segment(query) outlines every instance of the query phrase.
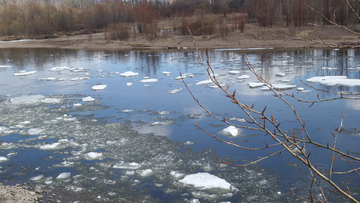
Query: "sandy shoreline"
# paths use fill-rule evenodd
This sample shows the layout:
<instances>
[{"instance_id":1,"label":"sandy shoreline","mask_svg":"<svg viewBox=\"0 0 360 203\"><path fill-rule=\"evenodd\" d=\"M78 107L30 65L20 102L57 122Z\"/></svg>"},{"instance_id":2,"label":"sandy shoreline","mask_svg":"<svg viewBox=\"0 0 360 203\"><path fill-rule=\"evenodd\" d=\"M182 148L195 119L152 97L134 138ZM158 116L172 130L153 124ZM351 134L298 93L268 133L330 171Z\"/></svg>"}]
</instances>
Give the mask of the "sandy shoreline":
<instances>
[{"instance_id":1,"label":"sandy shoreline","mask_svg":"<svg viewBox=\"0 0 360 203\"><path fill-rule=\"evenodd\" d=\"M339 28L334 28L315 27L311 28L300 28L295 31L295 35L292 31L292 37L289 36L290 30L287 28L265 29L255 28L249 29L243 33L236 31L229 34L225 39L217 35L205 36L196 36L195 40L199 49L240 48L238 40L240 40L243 48L270 48L278 49L301 48L322 48L327 46L323 44L318 36L320 36L328 43L332 43L336 44L343 43L355 44L360 42L357 36L350 34L344 30ZM144 35L137 35L135 39L132 37L126 41L112 40L105 40L105 35L101 32L92 34L69 36L64 35L57 38L25 41L0 41L0 48L51 48L74 49L97 50L159 50L157 51L167 50L167 47L174 48L178 48L195 49L191 36L172 35L164 37L159 35L157 39L150 41L146 40Z\"/></svg>"}]
</instances>

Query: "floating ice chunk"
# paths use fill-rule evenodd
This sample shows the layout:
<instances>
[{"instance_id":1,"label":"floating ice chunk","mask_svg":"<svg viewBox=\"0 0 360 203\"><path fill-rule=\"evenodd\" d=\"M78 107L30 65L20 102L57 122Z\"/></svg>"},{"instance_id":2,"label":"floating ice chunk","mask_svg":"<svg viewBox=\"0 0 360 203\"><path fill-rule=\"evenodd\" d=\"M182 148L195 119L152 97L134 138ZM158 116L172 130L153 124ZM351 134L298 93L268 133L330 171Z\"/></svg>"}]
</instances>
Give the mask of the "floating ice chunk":
<instances>
[{"instance_id":1,"label":"floating ice chunk","mask_svg":"<svg viewBox=\"0 0 360 203\"><path fill-rule=\"evenodd\" d=\"M302 87L298 87L297 90L299 91L303 91L305 89Z\"/></svg>"},{"instance_id":2,"label":"floating ice chunk","mask_svg":"<svg viewBox=\"0 0 360 203\"><path fill-rule=\"evenodd\" d=\"M167 71L163 71L162 73L166 76L170 76L171 73Z\"/></svg>"},{"instance_id":3,"label":"floating ice chunk","mask_svg":"<svg viewBox=\"0 0 360 203\"><path fill-rule=\"evenodd\" d=\"M186 75L181 75L183 76L179 76L174 79L176 80L182 80L186 78Z\"/></svg>"},{"instance_id":4,"label":"floating ice chunk","mask_svg":"<svg viewBox=\"0 0 360 203\"><path fill-rule=\"evenodd\" d=\"M277 73L275 73L275 76L281 77L285 77L286 74L281 72Z\"/></svg>"},{"instance_id":5,"label":"floating ice chunk","mask_svg":"<svg viewBox=\"0 0 360 203\"><path fill-rule=\"evenodd\" d=\"M46 178L44 183L47 185L51 184L53 182L52 177L48 177Z\"/></svg>"},{"instance_id":6,"label":"floating ice chunk","mask_svg":"<svg viewBox=\"0 0 360 203\"><path fill-rule=\"evenodd\" d=\"M12 75L17 76L25 76L34 74L38 71L31 71L25 72L27 71L23 72L15 73Z\"/></svg>"},{"instance_id":7,"label":"floating ice chunk","mask_svg":"<svg viewBox=\"0 0 360 203\"><path fill-rule=\"evenodd\" d=\"M48 144L41 146L40 149L45 150L54 150L58 148L61 144L57 142L56 143Z\"/></svg>"},{"instance_id":8,"label":"floating ice chunk","mask_svg":"<svg viewBox=\"0 0 360 203\"><path fill-rule=\"evenodd\" d=\"M113 185L116 184L116 181L110 180L104 180L104 183L109 185Z\"/></svg>"},{"instance_id":9,"label":"floating ice chunk","mask_svg":"<svg viewBox=\"0 0 360 203\"><path fill-rule=\"evenodd\" d=\"M337 68L325 67L320 68L323 70L337 70Z\"/></svg>"},{"instance_id":10,"label":"floating ice chunk","mask_svg":"<svg viewBox=\"0 0 360 203\"><path fill-rule=\"evenodd\" d=\"M232 117L233 118L229 118L228 120L233 121L246 122L246 120L244 118Z\"/></svg>"},{"instance_id":11,"label":"floating ice chunk","mask_svg":"<svg viewBox=\"0 0 360 203\"><path fill-rule=\"evenodd\" d=\"M264 86L264 83L248 83L249 87L252 88L260 87Z\"/></svg>"},{"instance_id":12,"label":"floating ice chunk","mask_svg":"<svg viewBox=\"0 0 360 203\"><path fill-rule=\"evenodd\" d=\"M103 157L103 153L99 152L90 152L86 154L85 155L85 159L90 160L101 159Z\"/></svg>"},{"instance_id":13,"label":"floating ice chunk","mask_svg":"<svg viewBox=\"0 0 360 203\"><path fill-rule=\"evenodd\" d=\"M14 133L18 132L16 130L12 130L9 128L2 126L0 126L0 134L6 135Z\"/></svg>"},{"instance_id":14,"label":"floating ice chunk","mask_svg":"<svg viewBox=\"0 0 360 203\"><path fill-rule=\"evenodd\" d=\"M114 168L119 169L138 169L142 166L141 165L135 162L128 163L121 162L121 163L116 164L112 167Z\"/></svg>"},{"instance_id":15,"label":"floating ice chunk","mask_svg":"<svg viewBox=\"0 0 360 203\"><path fill-rule=\"evenodd\" d=\"M22 96L10 99L10 102L14 104L20 104L24 103L29 104L39 102L41 98L42 99L46 97L45 96L39 95L26 95Z\"/></svg>"},{"instance_id":16,"label":"floating ice chunk","mask_svg":"<svg viewBox=\"0 0 360 203\"><path fill-rule=\"evenodd\" d=\"M154 122L149 126L165 125L171 125L175 124L175 122L171 120L166 120L168 121Z\"/></svg>"},{"instance_id":17,"label":"floating ice chunk","mask_svg":"<svg viewBox=\"0 0 360 203\"><path fill-rule=\"evenodd\" d=\"M173 171L172 172L171 170L170 175L177 179L183 177L184 175L184 174L179 172Z\"/></svg>"},{"instance_id":18,"label":"floating ice chunk","mask_svg":"<svg viewBox=\"0 0 360 203\"><path fill-rule=\"evenodd\" d=\"M283 90L292 89L296 87L296 85L279 84L272 84L273 87L278 89ZM270 90L270 88L266 86L265 86L259 89L263 90Z\"/></svg>"},{"instance_id":19,"label":"floating ice chunk","mask_svg":"<svg viewBox=\"0 0 360 203\"><path fill-rule=\"evenodd\" d=\"M212 175L208 173L196 173L198 174L193 174L187 175L182 179L178 181L186 185L191 185L199 189L205 190L208 189L218 189L231 190L232 188L231 184L227 182L227 181L216 176Z\"/></svg>"},{"instance_id":20,"label":"floating ice chunk","mask_svg":"<svg viewBox=\"0 0 360 203\"><path fill-rule=\"evenodd\" d=\"M222 130L221 133L225 134L226 135L232 136L234 137L239 135L241 131L241 130L233 126L228 126L228 127Z\"/></svg>"},{"instance_id":21,"label":"floating ice chunk","mask_svg":"<svg viewBox=\"0 0 360 203\"><path fill-rule=\"evenodd\" d=\"M0 157L0 162L8 161L9 159L7 157L1 156Z\"/></svg>"},{"instance_id":22,"label":"floating ice chunk","mask_svg":"<svg viewBox=\"0 0 360 203\"><path fill-rule=\"evenodd\" d=\"M132 83L127 83L126 86L128 87L132 86Z\"/></svg>"},{"instance_id":23,"label":"floating ice chunk","mask_svg":"<svg viewBox=\"0 0 360 203\"><path fill-rule=\"evenodd\" d=\"M240 71L232 70L231 71L230 69L229 74L236 75L240 74Z\"/></svg>"},{"instance_id":24,"label":"floating ice chunk","mask_svg":"<svg viewBox=\"0 0 360 203\"><path fill-rule=\"evenodd\" d=\"M28 132L29 135L39 135L42 131L43 133L44 129L36 128L31 128L33 129L29 129Z\"/></svg>"},{"instance_id":25,"label":"floating ice chunk","mask_svg":"<svg viewBox=\"0 0 360 203\"><path fill-rule=\"evenodd\" d=\"M7 65L0 65L0 68L11 68L13 66Z\"/></svg>"},{"instance_id":26,"label":"floating ice chunk","mask_svg":"<svg viewBox=\"0 0 360 203\"><path fill-rule=\"evenodd\" d=\"M184 144L187 145L194 145L196 143L189 141L185 141Z\"/></svg>"},{"instance_id":27,"label":"floating ice chunk","mask_svg":"<svg viewBox=\"0 0 360 203\"><path fill-rule=\"evenodd\" d=\"M29 179L29 180L34 181L38 181L42 179L43 177L43 175L37 175L39 176L35 176Z\"/></svg>"},{"instance_id":28,"label":"floating ice chunk","mask_svg":"<svg viewBox=\"0 0 360 203\"><path fill-rule=\"evenodd\" d=\"M63 70L70 70L70 68L66 66L61 66L63 67L54 67L50 69L50 71L59 72Z\"/></svg>"},{"instance_id":29,"label":"floating ice chunk","mask_svg":"<svg viewBox=\"0 0 360 203\"><path fill-rule=\"evenodd\" d=\"M55 98L44 98L40 100L41 102L46 103L54 104L61 103L61 99Z\"/></svg>"},{"instance_id":30,"label":"floating ice chunk","mask_svg":"<svg viewBox=\"0 0 360 203\"><path fill-rule=\"evenodd\" d=\"M144 169L146 170L141 170L139 174L141 176L145 177L150 175L154 172L153 171L152 169Z\"/></svg>"},{"instance_id":31,"label":"floating ice chunk","mask_svg":"<svg viewBox=\"0 0 360 203\"><path fill-rule=\"evenodd\" d=\"M83 105L79 103L78 103L73 104L74 107L78 107Z\"/></svg>"},{"instance_id":32,"label":"floating ice chunk","mask_svg":"<svg viewBox=\"0 0 360 203\"><path fill-rule=\"evenodd\" d=\"M235 78L240 79L246 79L251 77L248 75L242 75Z\"/></svg>"},{"instance_id":33,"label":"floating ice chunk","mask_svg":"<svg viewBox=\"0 0 360 203\"><path fill-rule=\"evenodd\" d=\"M106 85L96 85L92 87L92 90L97 91L103 90L108 86Z\"/></svg>"},{"instance_id":34,"label":"floating ice chunk","mask_svg":"<svg viewBox=\"0 0 360 203\"><path fill-rule=\"evenodd\" d=\"M180 89L176 89L168 91L168 92L172 94L176 94L178 92L182 91L182 88L178 88Z\"/></svg>"},{"instance_id":35,"label":"floating ice chunk","mask_svg":"<svg viewBox=\"0 0 360 203\"><path fill-rule=\"evenodd\" d=\"M71 172L64 172L60 174L59 174L56 179L67 179L71 176Z\"/></svg>"},{"instance_id":36,"label":"floating ice chunk","mask_svg":"<svg viewBox=\"0 0 360 203\"><path fill-rule=\"evenodd\" d=\"M57 79L53 77L49 77L45 79L48 81L53 81Z\"/></svg>"},{"instance_id":37,"label":"floating ice chunk","mask_svg":"<svg viewBox=\"0 0 360 203\"><path fill-rule=\"evenodd\" d=\"M144 79L142 80L138 81L141 83L153 83L158 81L158 79Z\"/></svg>"},{"instance_id":38,"label":"floating ice chunk","mask_svg":"<svg viewBox=\"0 0 360 203\"><path fill-rule=\"evenodd\" d=\"M167 115L171 113L167 111L166 111L158 111L157 114L162 115Z\"/></svg>"},{"instance_id":39,"label":"floating ice chunk","mask_svg":"<svg viewBox=\"0 0 360 203\"><path fill-rule=\"evenodd\" d=\"M133 111L135 110L126 109L122 111L125 113L128 113Z\"/></svg>"},{"instance_id":40,"label":"floating ice chunk","mask_svg":"<svg viewBox=\"0 0 360 203\"><path fill-rule=\"evenodd\" d=\"M131 71L127 71L123 73L118 74L121 76L124 77L134 77L139 75L139 73Z\"/></svg>"},{"instance_id":41,"label":"floating ice chunk","mask_svg":"<svg viewBox=\"0 0 360 203\"><path fill-rule=\"evenodd\" d=\"M212 80L208 79L210 80L205 80L197 82L196 85L203 85L212 83Z\"/></svg>"},{"instance_id":42,"label":"floating ice chunk","mask_svg":"<svg viewBox=\"0 0 360 203\"><path fill-rule=\"evenodd\" d=\"M77 78L72 78L69 80L73 81L86 80L88 80L92 78L90 77L75 77Z\"/></svg>"},{"instance_id":43,"label":"floating ice chunk","mask_svg":"<svg viewBox=\"0 0 360 203\"><path fill-rule=\"evenodd\" d=\"M89 96L88 97L82 98L82 101L88 102L95 101L95 99Z\"/></svg>"},{"instance_id":44,"label":"floating ice chunk","mask_svg":"<svg viewBox=\"0 0 360 203\"><path fill-rule=\"evenodd\" d=\"M147 76L144 76L143 79L149 79L151 77Z\"/></svg>"},{"instance_id":45,"label":"floating ice chunk","mask_svg":"<svg viewBox=\"0 0 360 203\"><path fill-rule=\"evenodd\" d=\"M342 86L360 86L360 79L350 79L346 76L326 76L322 77L316 77L310 78L305 81L310 82L318 83L331 86L339 85Z\"/></svg>"},{"instance_id":46,"label":"floating ice chunk","mask_svg":"<svg viewBox=\"0 0 360 203\"><path fill-rule=\"evenodd\" d=\"M209 87L213 89L219 88L220 87L216 85L212 85L212 86ZM222 84L218 84L222 87L226 86L226 84L224 83L220 83Z\"/></svg>"}]
</instances>

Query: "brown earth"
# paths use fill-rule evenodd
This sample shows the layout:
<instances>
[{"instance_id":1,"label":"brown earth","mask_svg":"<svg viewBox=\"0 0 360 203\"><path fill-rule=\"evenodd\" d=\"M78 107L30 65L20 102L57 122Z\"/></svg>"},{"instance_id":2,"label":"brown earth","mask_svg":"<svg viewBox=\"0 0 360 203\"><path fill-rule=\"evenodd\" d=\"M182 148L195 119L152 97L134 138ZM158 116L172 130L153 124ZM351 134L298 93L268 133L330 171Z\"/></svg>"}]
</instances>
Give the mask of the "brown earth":
<instances>
[{"instance_id":1,"label":"brown earth","mask_svg":"<svg viewBox=\"0 0 360 203\"><path fill-rule=\"evenodd\" d=\"M243 34L239 31L230 32L228 36L223 38L219 34L199 36L195 37L196 45L201 49L210 48L208 49L223 48L240 48L238 38L241 42L243 48L264 48L268 47L279 48L326 47L319 38L320 35L327 43L341 44L343 43L352 44L356 44L360 42L359 38L355 35L348 32L344 29L331 27L315 27L291 28L269 28L263 29L248 23ZM100 50L137 50L141 49L156 50L163 50L168 47L173 48L184 47L191 49L195 47L193 42L191 36L175 35L173 33L161 34L155 39L150 41L146 39L145 35L141 34L137 34L134 40L134 35L130 36L130 39L126 41L114 40L105 40L105 33L95 33L93 34L83 34L70 36L64 35L54 38L29 41L1 42L0 48L58 48L77 49ZM356 30L356 27L351 28Z\"/></svg>"}]
</instances>

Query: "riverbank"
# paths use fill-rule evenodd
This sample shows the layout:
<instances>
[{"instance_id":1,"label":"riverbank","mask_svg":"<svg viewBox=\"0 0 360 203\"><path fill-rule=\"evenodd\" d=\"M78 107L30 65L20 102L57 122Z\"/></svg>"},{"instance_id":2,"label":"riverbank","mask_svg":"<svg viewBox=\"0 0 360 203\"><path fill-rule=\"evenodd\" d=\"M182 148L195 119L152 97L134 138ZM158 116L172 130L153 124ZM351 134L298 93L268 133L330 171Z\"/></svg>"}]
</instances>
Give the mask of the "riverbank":
<instances>
[{"instance_id":1,"label":"riverbank","mask_svg":"<svg viewBox=\"0 0 360 203\"><path fill-rule=\"evenodd\" d=\"M267 48L271 47L276 49L299 48L315 48L328 47L321 42L319 35L328 43L339 44L355 44L359 43L359 38L343 29L331 27L306 27L293 29L287 28L272 28L262 29L255 25L247 25L247 29L242 33L239 31L230 32L224 39L220 34L197 36L194 38L199 49L236 48L240 48L238 38L241 42L243 48ZM87 34L68 36L70 35L62 35L58 37L49 39L27 40L1 41L0 48L52 48L75 49L98 50L165 50L169 48L175 49L180 48L192 49L195 48L192 39L190 35L176 35L167 33L166 35L160 36L153 40L146 40L145 35L139 34L132 36L126 41L114 40L106 40L105 33L95 33L91 34Z\"/></svg>"}]
</instances>

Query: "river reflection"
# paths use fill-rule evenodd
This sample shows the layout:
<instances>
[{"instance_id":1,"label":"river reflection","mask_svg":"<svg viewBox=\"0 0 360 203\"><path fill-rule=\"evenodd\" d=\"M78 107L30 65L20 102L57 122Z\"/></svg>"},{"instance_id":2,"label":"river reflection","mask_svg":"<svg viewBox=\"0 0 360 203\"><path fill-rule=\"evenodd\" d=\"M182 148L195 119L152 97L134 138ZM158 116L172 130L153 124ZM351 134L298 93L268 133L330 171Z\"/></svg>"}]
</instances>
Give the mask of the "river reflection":
<instances>
[{"instance_id":1,"label":"river reflection","mask_svg":"<svg viewBox=\"0 0 360 203\"><path fill-rule=\"evenodd\" d=\"M201 103L220 117L243 119L246 115L230 103L221 91L210 84L196 85L209 78L195 51L171 52L136 51L95 51L52 49L1 49L0 54L0 139L0 156L7 157L8 161L0 162L1 172L0 179L9 184L31 181L39 187L55 189L64 188L61 193L69 193L71 201L81 201L83 190L88 196L88 201L112 202L125 201L168 202L175 201L188 202L197 200L214 202L225 201L238 202L267 201L290 202L298 201L287 188L297 186L299 195L306 195L309 186L308 171L288 154L265 161L253 167L237 168L221 165L215 158L219 157L237 163L243 163L269 153L269 151L249 153L219 143L194 126L194 121L208 131L225 139L251 147L257 147L264 143L272 143L272 139L256 131L244 130L240 136L231 138L219 133L227 126L207 115L192 98L182 82L176 79L181 73L190 76L184 80ZM311 90L301 82L311 77L343 75L355 79L359 78L359 50L301 49L297 50L265 50L247 53L248 59L258 74L273 84L291 84ZM231 91L237 88L237 95L245 104L255 103L255 108L262 110L266 105L268 114L273 114L286 132L302 132L292 113L270 92L248 87L248 83L259 82L246 66L246 58L241 51L214 50L209 52L209 62L214 70L220 83L230 86ZM309 109L309 104L301 103L289 98L315 140L322 143L333 143L331 132L339 123L346 110L350 108L346 121L351 126L356 127L359 122L358 116L360 109L358 102L339 100L315 105ZM180 184L179 179L198 172L208 172L225 180L238 189L228 190L204 190ZM357 133L348 130L337 146L341 149L348 149L354 153L359 153ZM294 88L286 91L308 100L317 100L317 94L323 99L332 97L332 93L315 91L299 92ZM309 148L313 153L313 160L327 171L330 156L316 149ZM360 93L359 87L329 86L313 83L314 87L334 92L342 91ZM8 101L25 95L36 96L42 99L32 102L15 104ZM140 73L134 77L122 77L118 75L127 71ZM25 76L13 76L21 71L38 71L34 74ZM92 87L99 84L107 85L103 91L92 91ZM65 180L56 177L65 172L71 172L71 177ZM143 78L158 79L153 83L140 83ZM93 102L82 101L87 96L94 98ZM26 172L21 173L23 165L27 166ZM351 188L360 188L354 181ZM346 167L339 165L338 171ZM180 173L179 178L171 175ZM200 53L206 59L205 52ZM342 201L340 196L336 200Z\"/></svg>"}]
</instances>

